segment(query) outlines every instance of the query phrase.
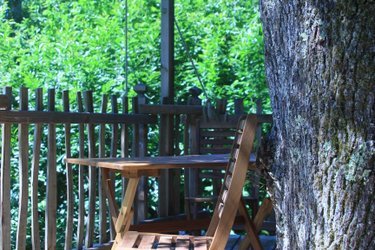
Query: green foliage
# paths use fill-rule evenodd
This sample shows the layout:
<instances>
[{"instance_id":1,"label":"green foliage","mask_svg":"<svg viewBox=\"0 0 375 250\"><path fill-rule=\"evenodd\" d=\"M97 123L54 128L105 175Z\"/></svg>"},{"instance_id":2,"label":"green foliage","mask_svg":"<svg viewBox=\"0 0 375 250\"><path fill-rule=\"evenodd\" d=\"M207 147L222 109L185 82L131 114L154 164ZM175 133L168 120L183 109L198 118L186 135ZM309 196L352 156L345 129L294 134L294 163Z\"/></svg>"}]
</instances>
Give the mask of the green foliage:
<instances>
[{"instance_id":1,"label":"green foliage","mask_svg":"<svg viewBox=\"0 0 375 250\"><path fill-rule=\"evenodd\" d=\"M125 11L124 0L79 0L75 1L57 0L23 0L23 20L20 24L6 17L6 4L0 5L0 84L17 88L23 85L32 89L40 87L47 88L56 88L59 96L64 89L70 89L72 93L79 91L91 89L95 90L95 107L99 107L99 96L104 93L122 93L124 89L125 69L125 23L124 19ZM226 98L230 100L229 107L233 107L233 98L245 98L245 108L255 107L254 101L259 98L263 100L265 112L270 112L270 108L267 88L265 84L263 46L263 38L257 0L175 0L175 15L210 98ZM129 96L135 96L132 86L141 81L148 86L147 95L151 103L159 103L160 80L160 0L138 0L129 2L129 68ZM188 89L194 86L200 87L177 31L175 37L175 76L176 100L186 101ZM41 196L45 198L46 154L46 145L42 145L42 152L39 188ZM17 209L18 199L18 169L12 167L12 207ZM61 188L58 193L58 213L64 214L66 210L66 193ZM149 134L151 144L150 151L157 152L158 133L155 127ZM65 168L59 156L58 182L63 185L65 181ZM17 210L12 209L12 235L15 243L17 220ZM41 227L43 229L45 201L41 199L40 206ZM17 142L13 141L15 155L12 159L12 165L17 166ZM61 127L58 127L58 145L62 145L64 139ZM151 200L150 215L156 212L157 200ZM64 233L58 233L58 248L62 248ZM157 192L156 180L150 180L150 191ZM63 229L65 225L64 217L60 216L58 227ZM58 155L64 155L63 149L58 147ZM73 133L74 141L77 133ZM56 108L61 111L61 105ZM73 132L78 130L73 126ZM15 128L12 133L18 133ZM44 230L41 233L43 241Z\"/></svg>"},{"instance_id":2,"label":"green foliage","mask_svg":"<svg viewBox=\"0 0 375 250\"><path fill-rule=\"evenodd\" d=\"M266 110L269 110L268 92L265 83L263 45L263 35L260 20L257 1L228 1L221 0L217 1L176 1L176 18L180 24L183 33L193 58L198 63L198 69L211 100L218 98L245 98L245 107L255 106L253 101L258 98L263 100L266 106ZM182 84L177 86L183 93L193 85L200 86L187 58L180 39L176 39L176 82Z\"/></svg>"},{"instance_id":3,"label":"green foliage","mask_svg":"<svg viewBox=\"0 0 375 250\"><path fill-rule=\"evenodd\" d=\"M125 38L124 20L125 10L124 1L113 0L99 1L90 0L68 1L59 0L33 1L28 0L23 2L25 19L19 24L9 19L0 24L0 81L2 85L19 86L23 85L33 89L39 87L54 87L59 90L66 89L78 90L95 89L98 96L103 93L124 92ZM249 107L256 98L263 99L269 112L268 92L265 83L262 32L259 16L257 1L242 1L234 0L228 1L178 0L175 4L175 12L186 42L211 99L218 98L245 98L245 106ZM156 0L129 1L129 27L128 31L129 41L129 82L132 87L140 81L148 85L150 102L158 102L160 85L160 2ZM181 41L176 31L175 46L176 100L186 100L187 91L190 87L199 85ZM4 20L6 5L2 5L0 13L0 18Z\"/></svg>"}]
</instances>

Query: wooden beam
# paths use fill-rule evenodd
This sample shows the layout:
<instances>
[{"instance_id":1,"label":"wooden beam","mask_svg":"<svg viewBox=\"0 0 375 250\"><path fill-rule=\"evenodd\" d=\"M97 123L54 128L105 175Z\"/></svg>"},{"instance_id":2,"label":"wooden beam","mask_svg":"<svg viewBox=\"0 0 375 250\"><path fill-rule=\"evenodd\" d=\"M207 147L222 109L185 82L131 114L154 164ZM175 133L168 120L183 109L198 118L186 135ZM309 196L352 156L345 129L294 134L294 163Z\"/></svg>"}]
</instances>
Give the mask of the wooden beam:
<instances>
[{"instance_id":1,"label":"wooden beam","mask_svg":"<svg viewBox=\"0 0 375 250\"><path fill-rule=\"evenodd\" d=\"M174 0L161 0L161 98L165 97L173 99L174 97Z\"/></svg>"},{"instance_id":2,"label":"wooden beam","mask_svg":"<svg viewBox=\"0 0 375 250\"><path fill-rule=\"evenodd\" d=\"M175 115L182 114L195 114L199 115L203 113L201 105L180 105L172 104L154 105L146 104L144 105L139 105L139 112L145 114L152 114L156 115L161 114L171 114Z\"/></svg>"},{"instance_id":3,"label":"wooden beam","mask_svg":"<svg viewBox=\"0 0 375 250\"><path fill-rule=\"evenodd\" d=\"M161 0L161 104L174 104L174 0ZM179 202L175 202L180 197L175 190L178 190L177 186L180 180L179 175L175 170L165 170L161 175L159 179L159 193L164 195L159 195L159 212L161 216L176 214L180 210L178 206ZM160 116L160 144L159 151L160 155L173 155L173 144L174 128L173 115L169 114L165 114Z\"/></svg>"},{"instance_id":4,"label":"wooden beam","mask_svg":"<svg viewBox=\"0 0 375 250\"><path fill-rule=\"evenodd\" d=\"M74 113L64 112L50 111L46 112L42 111L0 111L0 123L42 123L46 124L69 123L88 123L99 124L103 123L108 124L124 123L131 124L143 124L156 123L157 120L155 116L150 115L138 114L106 114L96 113L78 112Z\"/></svg>"}]
</instances>

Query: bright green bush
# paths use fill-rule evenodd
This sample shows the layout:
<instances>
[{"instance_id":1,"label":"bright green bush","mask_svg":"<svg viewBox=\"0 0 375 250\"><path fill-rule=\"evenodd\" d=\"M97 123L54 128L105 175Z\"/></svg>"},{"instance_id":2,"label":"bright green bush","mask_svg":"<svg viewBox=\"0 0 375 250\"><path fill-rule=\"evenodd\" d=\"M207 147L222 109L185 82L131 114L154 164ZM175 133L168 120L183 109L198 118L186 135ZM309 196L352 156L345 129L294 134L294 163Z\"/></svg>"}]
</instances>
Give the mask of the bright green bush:
<instances>
[{"instance_id":1,"label":"bright green bush","mask_svg":"<svg viewBox=\"0 0 375 250\"><path fill-rule=\"evenodd\" d=\"M35 1L28 0L23 2L25 19L19 25L11 20L0 23L0 81L2 85L18 86L24 85L33 89L37 87L54 87L59 90L66 89L78 90L95 89L97 94L112 92L123 92L124 88L125 41L124 20L125 10L124 1L107 0L103 1L86 0L72 1L57 0ZM265 84L262 34L257 1L230 1L176 0L175 7L176 18L179 23L184 36L210 98L245 98L245 105L249 106L257 98L262 99L269 110L267 89ZM141 1L129 1L129 82L132 86L141 81L149 86L150 102L159 102L160 76L160 2L156 0L143 0ZM175 32L176 84L176 99L186 100L187 90L194 85L200 87L177 32ZM4 21L4 5L0 15Z\"/></svg>"}]
</instances>

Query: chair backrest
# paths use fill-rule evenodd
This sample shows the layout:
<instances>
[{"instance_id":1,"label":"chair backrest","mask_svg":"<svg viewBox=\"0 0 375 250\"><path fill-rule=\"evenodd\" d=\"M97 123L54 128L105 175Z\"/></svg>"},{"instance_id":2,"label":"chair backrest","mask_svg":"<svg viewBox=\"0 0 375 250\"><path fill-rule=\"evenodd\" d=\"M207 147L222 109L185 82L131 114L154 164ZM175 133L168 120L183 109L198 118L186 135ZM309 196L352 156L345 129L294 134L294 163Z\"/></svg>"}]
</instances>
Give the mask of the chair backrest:
<instances>
[{"instance_id":1,"label":"chair backrest","mask_svg":"<svg viewBox=\"0 0 375 250\"><path fill-rule=\"evenodd\" d=\"M248 116L241 118L236 132L230 156L230 159L227 166L224 181L221 190L210 225L207 231L207 236L212 236L213 238L210 249L220 249L227 241L236 216L248 167L249 159L255 137L257 125L257 117L249 114Z\"/></svg>"},{"instance_id":2,"label":"chair backrest","mask_svg":"<svg viewBox=\"0 0 375 250\"><path fill-rule=\"evenodd\" d=\"M198 154L221 154L230 153L234 138L236 130L236 124L232 122L224 122L216 123L215 125L209 122L205 122L201 121L199 124L199 132L198 130L199 141Z\"/></svg>"},{"instance_id":3,"label":"chair backrest","mask_svg":"<svg viewBox=\"0 0 375 250\"><path fill-rule=\"evenodd\" d=\"M239 115L235 120L233 119L228 121L224 120L218 121L207 121L201 120L197 122L197 130L198 141L197 154L203 155L210 154L229 154L231 150L235 136L238 119ZM204 178L206 182L212 182L212 196L217 197L219 193L221 188L223 175L222 170L208 169L198 170L199 174L198 175L199 181L203 181L202 178ZM203 192L203 187L198 185L197 196L205 196L200 192ZM213 207L214 206L214 202L212 202Z\"/></svg>"},{"instance_id":4,"label":"chair backrest","mask_svg":"<svg viewBox=\"0 0 375 250\"><path fill-rule=\"evenodd\" d=\"M197 154L201 155L212 154L230 154L236 132L238 121L241 116L235 115L229 118L227 117L221 116L219 120L207 120L202 117L190 120L188 124L189 130L189 139L185 138L185 154ZM203 202L209 202L204 206L210 205L210 199L205 198L201 199L195 197L217 197L220 191L222 182L223 175L222 170L214 169L204 169L200 170L196 169L185 169L185 178L187 187L185 187L185 199L186 203L185 205L186 213L191 216L196 217L198 212L203 208L199 204ZM203 190L203 186L207 185L208 182L212 187L212 191ZM202 186L203 178L206 184Z\"/></svg>"}]
</instances>

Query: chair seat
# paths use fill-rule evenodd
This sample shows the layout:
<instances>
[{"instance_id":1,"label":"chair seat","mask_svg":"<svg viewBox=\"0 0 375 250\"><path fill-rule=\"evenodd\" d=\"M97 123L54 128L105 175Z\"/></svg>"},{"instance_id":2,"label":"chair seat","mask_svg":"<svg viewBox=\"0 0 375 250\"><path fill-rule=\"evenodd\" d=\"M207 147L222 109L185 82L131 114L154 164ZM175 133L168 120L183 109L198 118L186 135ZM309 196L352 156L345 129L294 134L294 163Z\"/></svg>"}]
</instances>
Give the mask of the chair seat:
<instances>
[{"instance_id":1,"label":"chair seat","mask_svg":"<svg viewBox=\"0 0 375 250\"><path fill-rule=\"evenodd\" d=\"M213 237L201 236L175 235L146 233L132 231L128 231L123 235L121 240L119 240L118 245L116 249L120 250L135 249L181 249L208 250Z\"/></svg>"}]
</instances>

